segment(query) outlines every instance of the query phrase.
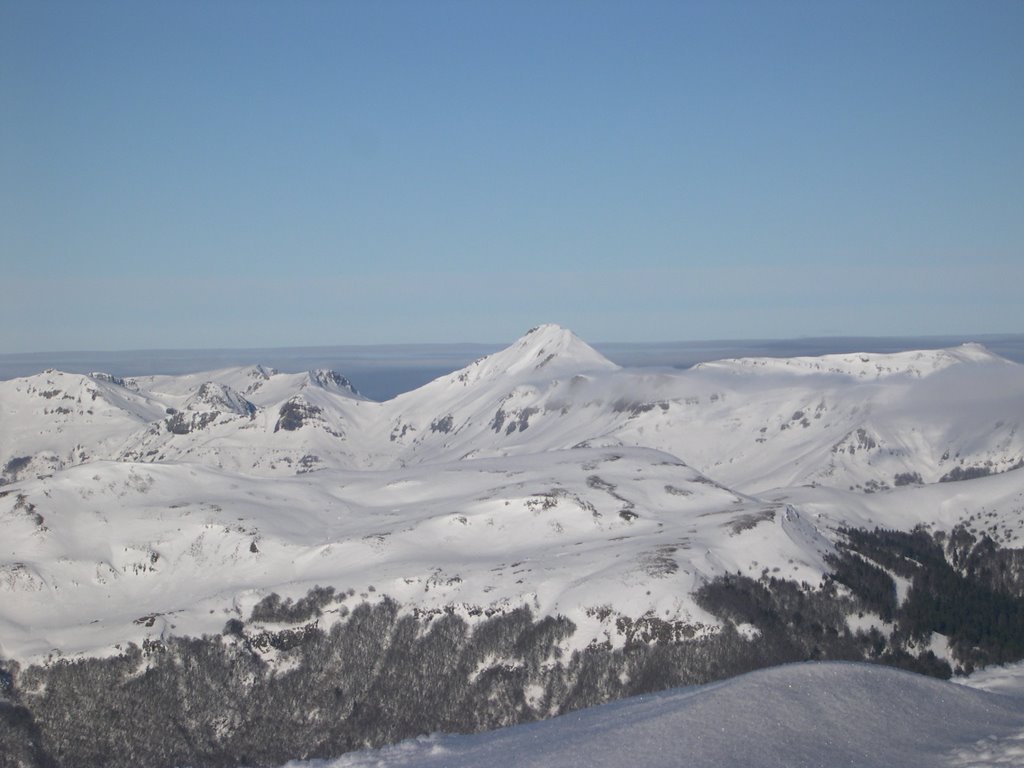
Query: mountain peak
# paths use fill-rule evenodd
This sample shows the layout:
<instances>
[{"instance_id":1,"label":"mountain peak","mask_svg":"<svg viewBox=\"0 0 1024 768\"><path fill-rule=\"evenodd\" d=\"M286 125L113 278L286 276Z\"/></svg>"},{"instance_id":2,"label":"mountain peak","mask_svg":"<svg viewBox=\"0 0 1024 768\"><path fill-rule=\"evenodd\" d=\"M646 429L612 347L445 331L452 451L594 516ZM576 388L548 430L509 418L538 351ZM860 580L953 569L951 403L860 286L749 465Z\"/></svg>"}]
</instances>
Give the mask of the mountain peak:
<instances>
[{"instance_id":1,"label":"mountain peak","mask_svg":"<svg viewBox=\"0 0 1024 768\"><path fill-rule=\"evenodd\" d=\"M555 324L543 324L531 329L505 349L476 361L456 375L463 382L502 376L532 377L539 376L550 378L597 370L613 370L618 367L570 331Z\"/></svg>"},{"instance_id":2,"label":"mountain peak","mask_svg":"<svg viewBox=\"0 0 1024 768\"><path fill-rule=\"evenodd\" d=\"M89 374L89 377L95 381L103 382L117 386L137 390L138 388L134 381L120 377L118 377L106 372L94 371Z\"/></svg>"},{"instance_id":3,"label":"mountain peak","mask_svg":"<svg viewBox=\"0 0 1024 768\"><path fill-rule=\"evenodd\" d=\"M571 331L555 323L545 323L533 327L526 332L520 339L531 337L558 337L566 334L573 335Z\"/></svg>"},{"instance_id":4,"label":"mountain peak","mask_svg":"<svg viewBox=\"0 0 1024 768\"><path fill-rule=\"evenodd\" d=\"M256 407L239 392L227 385L208 380L202 384L197 391L186 400L183 410L196 411L203 411L212 410L250 417L256 412Z\"/></svg>"},{"instance_id":5,"label":"mountain peak","mask_svg":"<svg viewBox=\"0 0 1024 768\"><path fill-rule=\"evenodd\" d=\"M348 379L336 371L329 369L316 369L308 371L308 383L326 390L340 393L351 396L360 396L358 392Z\"/></svg>"}]
</instances>

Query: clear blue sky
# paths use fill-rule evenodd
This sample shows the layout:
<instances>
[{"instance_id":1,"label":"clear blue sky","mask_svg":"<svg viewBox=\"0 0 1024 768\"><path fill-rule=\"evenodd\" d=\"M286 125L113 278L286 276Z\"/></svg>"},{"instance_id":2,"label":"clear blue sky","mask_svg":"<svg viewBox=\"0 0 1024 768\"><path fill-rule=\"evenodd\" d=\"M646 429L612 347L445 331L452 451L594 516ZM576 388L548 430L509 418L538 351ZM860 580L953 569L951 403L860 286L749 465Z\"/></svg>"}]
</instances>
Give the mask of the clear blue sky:
<instances>
[{"instance_id":1,"label":"clear blue sky","mask_svg":"<svg viewBox=\"0 0 1024 768\"><path fill-rule=\"evenodd\" d=\"M0 352L91 349L240 347L402 342L510 340L538 322L559 322L594 342L1024 331L1024 3L1019 0L804 2L419 2L103 2L0 0Z\"/></svg>"}]
</instances>

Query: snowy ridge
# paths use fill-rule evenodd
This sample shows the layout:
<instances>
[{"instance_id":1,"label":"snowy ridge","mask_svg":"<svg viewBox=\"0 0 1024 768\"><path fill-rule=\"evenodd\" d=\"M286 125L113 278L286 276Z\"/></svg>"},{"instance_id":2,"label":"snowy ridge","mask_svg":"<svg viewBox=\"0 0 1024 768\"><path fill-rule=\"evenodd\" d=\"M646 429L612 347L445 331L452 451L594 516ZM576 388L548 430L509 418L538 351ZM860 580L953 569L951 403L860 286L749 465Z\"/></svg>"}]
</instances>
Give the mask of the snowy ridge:
<instances>
[{"instance_id":1,"label":"snowy ridge","mask_svg":"<svg viewBox=\"0 0 1024 768\"><path fill-rule=\"evenodd\" d=\"M966 343L957 348L894 353L858 353L812 357L775 358L759 357L731 359L697 364L696 368L742 371L788 372L796 374L817 374L828 373L864 379L879 379L895 376L910 376L920 378L959 364L968 363L1010 363L1006 360L996 355L977 343Z\"/></svg>"},{"instance_id":2,"label":"snowy ridge","mask_svg":"<svg viewBox=\"0 0 1024 768\"><path fill-rule=\"evenodd\" d=\"M0 382L0 483L57 471L65 467L116 454L124 443L149 423L165 415L161 404L148 396L125 388L110 377L92 377L49 370L34 376Z\"/></svg>"}]
</instances>

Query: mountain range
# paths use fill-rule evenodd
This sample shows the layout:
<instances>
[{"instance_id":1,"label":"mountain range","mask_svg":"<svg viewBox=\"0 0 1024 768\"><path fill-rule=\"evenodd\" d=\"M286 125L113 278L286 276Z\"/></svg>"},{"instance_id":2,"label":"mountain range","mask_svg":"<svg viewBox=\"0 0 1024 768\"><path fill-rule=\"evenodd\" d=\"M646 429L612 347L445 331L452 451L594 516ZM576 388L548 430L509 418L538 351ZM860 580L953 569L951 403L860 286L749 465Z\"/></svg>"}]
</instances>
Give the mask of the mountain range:
<instances>
[{"instance_id":1,"label":"mountain range","mask_svg":"<svg viewBox=\"0 0 1024 768\"><path fill-rule=\"evenodd\" d=\"M864 546L853 552L850 531L888 530L936 537L960 578L997 578L975 564L981 544L1013 553L1024 541L1024 437L1024 368L973 343L940 350L721 360L679 370L618 367L564 328L544 324L507 348L383 403L367 399L338 372L283 373L257 364L183 376L41 373L0 383L0 658L26 667L71 659L108 658L189 636L241 643L271 669L288 670L289 633L326 632L347 622L358 606L389 606L420 621L447 616L473 626L520 610L569 622L548 657L662 642L715 642L726 632L751 642L773 631L749 613L725 611L745 584L791 584L832 601L854 601L832 634L880 637L887 653L967 666L968 659L954 630L906 632L891 612L914 602L915 573ZM877 603L849 573L861 561L878 570L893 596ZM533 717L560 711L561 705L528 693L522 704ZM999 584L1024 583L1024 570L1011 561ZM825 635L809 645L811 656L831 648Z\"/></svg>"},{"instance_id":2,"label":"mountain range","mask_svg":"<svg viewBox=\"0 0 1024 768\"><path fill-rule=\"evenodd\" d=\"M947 528L981 513L1005 546L1018 545L1024 473L1005 475L1024 461L1024 368L975 345L920 352L726 360L677 371L618 368L565 328L548 325L533 329L506 349L384 403L369 401L333 370L288 375L257 365L182 376L88 376L51 371L0 383L1 518L6 532L0 581L10 593L0 610L2 653L15 656L82 651L184 625L197 604L231 610L271 588L293 593L316 582L373 585L401 599L436 607L451 603L465 610L530 601L586 624L586 610L609 602L618 612L706 622L709 618L686 598L704 578L735 570L757 574L767 565L816 583L838 525L857 523L903 528L926 523ZM130 611L180 617L134 631ZM990 476L985 482L946 484Z\"/></svg>"}]
</instances>

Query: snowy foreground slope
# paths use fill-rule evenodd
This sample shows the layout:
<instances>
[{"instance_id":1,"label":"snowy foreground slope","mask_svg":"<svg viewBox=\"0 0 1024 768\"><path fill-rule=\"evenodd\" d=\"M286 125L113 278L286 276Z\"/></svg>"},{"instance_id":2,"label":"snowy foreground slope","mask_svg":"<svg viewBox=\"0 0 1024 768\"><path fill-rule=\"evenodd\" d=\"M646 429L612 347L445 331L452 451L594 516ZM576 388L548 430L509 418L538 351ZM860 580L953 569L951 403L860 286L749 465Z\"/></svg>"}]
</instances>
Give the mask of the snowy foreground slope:
<instances>
[{"instance_id":1,"label":"snowy foreground slope","mask_svg":"<svg viewBox=\"0 0 1024 768\"><path fill-rule=\"evenodd\" d=\"M374 751L351 753L336 760L288 763L288 768L548 768L619 768L630 764L647 768L675 768L682 765L698 768L784 768L842 766L865 768L936 768L940 766L1020 766L1024 761L1024 681L1018 668L1008 686L1016 696L989 693L881 667L856 664L814 663L777 667L750 673L720 683L641 696L539 722L472 736L431 735Z\"/></svg>"}]
</instances>

